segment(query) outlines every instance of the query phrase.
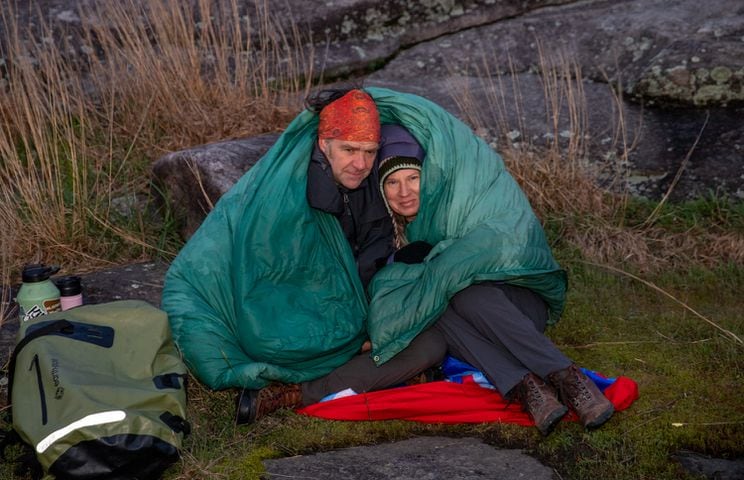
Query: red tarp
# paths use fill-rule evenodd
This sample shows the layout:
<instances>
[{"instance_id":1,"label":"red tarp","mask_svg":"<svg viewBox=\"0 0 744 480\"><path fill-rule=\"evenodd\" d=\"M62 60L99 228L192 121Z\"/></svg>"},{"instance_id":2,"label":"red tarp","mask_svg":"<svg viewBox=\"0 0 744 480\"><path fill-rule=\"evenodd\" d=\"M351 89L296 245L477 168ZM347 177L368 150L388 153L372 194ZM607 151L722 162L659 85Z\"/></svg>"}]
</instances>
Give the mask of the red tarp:
<instances>
[{"instance_id":1,"label":"red tarp","mask_svg":"<svg viewBox=\"0 0 744 480\"><path fill-rule=\"evenodd\" d=\"M328 419L358 421L400 419L428 423L467 423L500 422L524 425L534 425L534 423L518 402L507 403L495 390L487 389L474 382L471 377L466 377L462 383L439 381L405 387L401 387L354 395L315 404L299 409L297 413ZM622 376L615 379L613 383L603 391L614 405L617 412L626 409L638 398L638 386L633 380ZM577 421L577 416L571 411L563 420Z\"/></svg>"}]
</instances>

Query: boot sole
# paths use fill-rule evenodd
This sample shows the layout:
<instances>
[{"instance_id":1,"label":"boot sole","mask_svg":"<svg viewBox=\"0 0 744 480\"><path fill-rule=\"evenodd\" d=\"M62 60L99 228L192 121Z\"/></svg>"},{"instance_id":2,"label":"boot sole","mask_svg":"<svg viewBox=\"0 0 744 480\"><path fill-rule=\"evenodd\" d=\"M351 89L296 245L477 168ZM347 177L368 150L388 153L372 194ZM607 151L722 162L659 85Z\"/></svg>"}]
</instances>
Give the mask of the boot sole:
<instances>
[{"instance_id":1,"label":"boot sole","mask_svg":"<svg viewBox=\"0 0 744 480\"><path fill-rule=\"evenodd\" d=\"M568 412L568 408L564 406L562 409L558 409L553 412L548 418L542 427L536 425L538 429L543 436L549 435L554 428L559 422L566 414Z\"/></svg>"},{"instance_id":2,"label":"boot sole","mask_svg":"<svg viewBox=\"0 0 744 480\"><path fill-rule=\"evenodd\" d=\"M241 390L236 399L236 412L235 425L241 425L250 424L255 422L255 405L258 394L258 390L241 389Z\"/></svg>"},{"instance_id":3,"label":"boot sole","mask_svg":"<svg viewBox=\"0 0 744 480\"><path fill-rule=\"evenodd\" d=\"M585 426L586 429L592 429L596 428L600 426L610 419L614 413L614 405L610 404L609 408L603 412L596 418L590 422L588 422Z\"/></svg>"}]
</instances>

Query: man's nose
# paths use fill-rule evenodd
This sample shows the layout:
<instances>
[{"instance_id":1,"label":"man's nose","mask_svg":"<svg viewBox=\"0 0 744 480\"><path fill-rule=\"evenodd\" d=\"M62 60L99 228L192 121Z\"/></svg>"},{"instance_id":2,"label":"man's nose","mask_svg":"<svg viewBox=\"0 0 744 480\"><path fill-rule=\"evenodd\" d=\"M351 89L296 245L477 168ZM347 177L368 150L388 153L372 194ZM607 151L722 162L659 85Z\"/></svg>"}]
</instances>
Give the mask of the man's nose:
<instances>
[{"instance_id":1,"label":"man's nose","mask_svg":"<svg viewBox=\"0 0 744 480\"><path fill-rule=\"evenodd\" d=\"M364 170L367 168L367 164L364 152L355 152L352 158L352 165L358 170Z\"/></svg>"}]
</instances>

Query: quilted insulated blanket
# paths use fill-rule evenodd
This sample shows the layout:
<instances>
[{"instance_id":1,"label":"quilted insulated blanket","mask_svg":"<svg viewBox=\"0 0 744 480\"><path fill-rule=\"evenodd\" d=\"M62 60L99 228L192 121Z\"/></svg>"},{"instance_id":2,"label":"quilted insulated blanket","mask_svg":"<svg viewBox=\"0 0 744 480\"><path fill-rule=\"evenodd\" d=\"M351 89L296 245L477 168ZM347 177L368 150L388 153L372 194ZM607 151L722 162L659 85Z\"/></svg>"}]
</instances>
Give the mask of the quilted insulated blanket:
<instances>
[{"instance_id":1,"label":"quilted insulated blanket","mask_svg":"<svg viewBox=\"0 0 744 480\"><path fill-rule=\"evenodd\" d=\"M493 422L518 424L528 426L534 425L534 421L519 402L508 402L489 383L476 380L483 373L461 375L457 381L441 381L381 390L323 401L297 410L301 414L332 420L357 421L391 420L395 419L429 423L444 423L448 424ZM628 377L608 378L594 371L582 369L612 403L616 412L629 408L639 397L638 384ZM569 421L579 421L578 415L572 409L562 420Z\"/></svg>"},{"instance_id":2,"label":"quilted insulated blanket","mask_svg":"<svg viewBox=\"0 0 744 480\"><path fill-rule=\"evenodd\" d=\"M395 264L384 268L370 286L371 306L359 280L353 255L334 216L309 208L306 199L307 166L316 137L318 117L306 110L298 115L263 158L223 196L173 262L166 276L161 307L168 313L174 337L190 369L198 379L213 389L233 387L260 388L272 381L295 383L320 377L350 359L369 335L373 339L375 360L381 364L403 348L420 331L434 321L454 293L475 281L501 280L535 289L549 304L554 320L562 312L565 290L565 276L552 257L541 228L520 188L506 171L500 157L459 120L435 104L420 97L379 88L367 88L379 107L382 122L404 124L428 152L422 175L422 210L409 229L409 238L436 245L426 262L407 269Z\"/></svg>"}]
</instances>

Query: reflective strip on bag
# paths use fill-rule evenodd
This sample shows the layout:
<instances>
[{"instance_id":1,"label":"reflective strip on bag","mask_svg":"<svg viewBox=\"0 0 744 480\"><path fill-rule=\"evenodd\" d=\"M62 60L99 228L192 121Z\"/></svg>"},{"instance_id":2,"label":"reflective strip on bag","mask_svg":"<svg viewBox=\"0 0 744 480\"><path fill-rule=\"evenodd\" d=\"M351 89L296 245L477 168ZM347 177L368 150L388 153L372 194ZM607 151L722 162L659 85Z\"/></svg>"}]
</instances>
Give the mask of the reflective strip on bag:
<instances>
[{"instance_id":1,"label":"reflective strip on bag","mask_svg":"<svg viewBox=\"0 0 744 480\"><path fill-rule=\"evenodd\" d=\"M61 438L76 430L86 427L121 421L126 418L126 413L121 410L113 410L89 415L66 426L51 433L36 445L36 451L41 454L55 442Z\"/></svg>"}]
</instances>

